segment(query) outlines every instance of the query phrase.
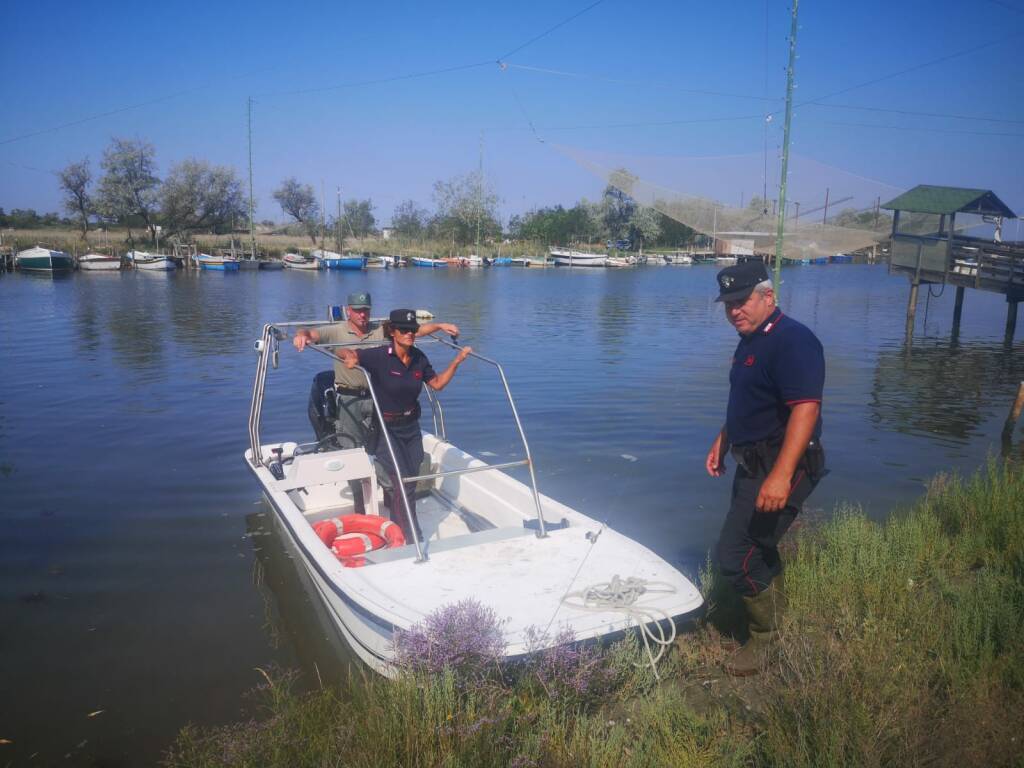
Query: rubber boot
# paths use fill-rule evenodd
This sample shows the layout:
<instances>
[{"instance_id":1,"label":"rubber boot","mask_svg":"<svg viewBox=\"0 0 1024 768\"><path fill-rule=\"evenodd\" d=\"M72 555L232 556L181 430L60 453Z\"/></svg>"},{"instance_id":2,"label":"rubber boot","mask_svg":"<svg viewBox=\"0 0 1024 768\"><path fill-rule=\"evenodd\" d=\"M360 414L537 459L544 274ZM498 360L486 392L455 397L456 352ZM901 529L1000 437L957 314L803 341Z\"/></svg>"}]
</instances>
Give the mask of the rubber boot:
<instances>
[{"instance_id":1,"label":"rubber boot","mask_svg":"<svg viewBox=\"0 0 1024 768\"><path fill-rule=\"evenodd\" d=\"M783 576L779 574L766 589L752 597L743 597L748 617L749 639L741 648L731 655L725 664L725 668L728 673L735 676L749 676L761 672L767 665L778 636L778 631L785 608L785 593Z\"/></svg>"}]
</instances>

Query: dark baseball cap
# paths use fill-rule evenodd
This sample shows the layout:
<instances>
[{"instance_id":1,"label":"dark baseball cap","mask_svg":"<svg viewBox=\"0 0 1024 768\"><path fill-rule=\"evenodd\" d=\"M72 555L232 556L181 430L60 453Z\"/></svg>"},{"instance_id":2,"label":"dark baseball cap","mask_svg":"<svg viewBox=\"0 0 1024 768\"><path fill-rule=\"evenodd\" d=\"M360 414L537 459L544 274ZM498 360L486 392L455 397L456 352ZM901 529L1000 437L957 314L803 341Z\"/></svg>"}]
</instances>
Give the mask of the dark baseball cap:
<instances>
[{"instance_id":1,"label":"dark baseball cap","mask_svg":"<svg viewBox=\"0 0 1024 768\"><path fill-rule=\"evenodd\" d=\"M367 292L355 292L349 294L347 298L347 305L354 308L369 308L372 306L371 295Z\"/></svg>"},{"instance_id":2,"label":"dark baseball cap","mask_svg":"<svg viewBox=\"0 0 1024 768\"><path fill-rule=\"evenodd\" d=\"M416 316L415 310L409 309L395 309L390 312L389 318L389 322L391 326L403 329L417 330L419 327Z\"/></svg>"},{"instance_id":3,"label":"dark baseball cap","mask_svg":"<svg viewBox=\"0 0 1024 768\"><path fill-rule=\"evenodd\" d=\"M757 284L769 279L768 271L762 261L748 261L733 266L727 267L718 272L717 278L720 294L715 300L719 302L744 300L750 295Z\"/></svg>"}]
</instances>

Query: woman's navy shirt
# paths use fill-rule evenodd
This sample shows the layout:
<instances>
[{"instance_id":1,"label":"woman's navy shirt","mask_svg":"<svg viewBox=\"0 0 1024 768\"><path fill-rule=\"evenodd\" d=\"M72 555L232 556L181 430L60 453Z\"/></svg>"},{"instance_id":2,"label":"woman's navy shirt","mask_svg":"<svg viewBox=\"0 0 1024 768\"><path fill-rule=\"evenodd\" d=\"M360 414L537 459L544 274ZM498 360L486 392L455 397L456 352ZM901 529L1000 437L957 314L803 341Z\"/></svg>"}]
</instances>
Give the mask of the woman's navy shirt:
<instances>
[{"instance_id":1,"label":"woman's navy shirt","mask_svg":"<svg viewBox=\"0 0 1024 768\"><path fill-rule=\"evenodd\" d=\"M380 407L386 414L400 414L411 410L417 402L423 383L431 381L436 375L426 355L416 347L410 347L410 362L407 367L394 352L392 344L373 348L356 350L360 364L370 375Z\"/></svg>"},{"instance_id":2,"label":"woman's navy shirt","mask_svg":"<svg viewBox=\"0 0 1024 768\"><path fill-rule=\"evenodd\" d=\"M742 336L734 354L730 375L730 390L726 423L727 437L733 445L782 440L792 407L803 402L821 402L825 375L825 365L822 345L810 329L776 310L749 336ZM820 414L813 435L814 440L820 437L822 424Z\"/></svg>"}]
</instances>

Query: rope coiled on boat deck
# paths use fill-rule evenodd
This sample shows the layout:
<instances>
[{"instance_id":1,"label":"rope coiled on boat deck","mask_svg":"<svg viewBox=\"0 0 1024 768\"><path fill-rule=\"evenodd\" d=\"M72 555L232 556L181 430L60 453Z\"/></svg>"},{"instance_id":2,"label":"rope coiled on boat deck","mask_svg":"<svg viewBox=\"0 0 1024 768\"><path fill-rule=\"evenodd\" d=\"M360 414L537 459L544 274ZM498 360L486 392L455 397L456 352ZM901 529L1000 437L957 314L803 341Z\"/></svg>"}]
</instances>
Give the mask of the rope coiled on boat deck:
<instances>
[{"instance_id":1,"label":"rope coiled on boat deck","mask_svg":"<svg viewBox=\"0 0 1024 768\"><path fill-rule=\"evenodd\" d=\"M637 601L644 595L650 593L675 593L677 588L665 582L648 581L638 577L621 578L617 573L610 582L595 584L578 591L565 593L561 602L576 609L594 612L619 611L638 626L655 679L661 680L657 670L657 664L676 637L676 628L671 616L664 610L651 606L638 606ZM652 649L652 645L657 647L657 654Z\"/></svg>"}]
</instances>

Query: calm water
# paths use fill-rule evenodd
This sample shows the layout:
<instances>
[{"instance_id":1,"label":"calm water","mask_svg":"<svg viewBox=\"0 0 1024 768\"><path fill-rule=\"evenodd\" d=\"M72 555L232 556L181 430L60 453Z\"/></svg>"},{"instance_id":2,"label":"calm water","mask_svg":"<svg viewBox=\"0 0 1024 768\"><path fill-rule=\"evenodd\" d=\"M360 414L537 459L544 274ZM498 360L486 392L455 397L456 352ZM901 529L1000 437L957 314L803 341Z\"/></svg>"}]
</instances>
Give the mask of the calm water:
<instances>
[{"instance_id":1,"label":"calm water","mask_svg":"<svg viewBox=\"0 0 1024 768\"><path fill-rule=\"evenodd\" d=\"M247 715L243 693L263 680L255 669L276 665L301 669L306 682L339 674L339 652L267 520L256 483L242 461L255 356L251 347L264 321L320 317L351 290L369 289L379 314L398 305L426 308L462 327L464 341L504 363L538 466L541 490L634 537L692 574L716 537L729 486L703 474L703 456L724 415L728 365L736 337L714 302L714 268L651 268L615 271L515 269L302 274L298 273L72 275L56 279L11 274L0 277L0 516L0 739L0 761L117 765L150 765L185 723L227 723ZM930 474L955 467L970 471L999 449L999 430L1024 369L1024 344L1002 345L1005 305L999 296L968 292L959 343L948 340L953 293L921 300L913 351L904 351L905 279L890 277L883 266L795 267L784 272L783 310L813 327L825 345L828 365L824 439L832 470L809 504L828 515L840 501L854 502L878 517L918 495ZM520 455L517 440L493 373L470 361L443 395L453 443L497 461ZM304 412L309 379L327 361L311 351L298 355L289 345L269 377L263 440L312 437ZM436 364L450 359L445 349L426 347Z\"/></svg>"}]
</instances>

